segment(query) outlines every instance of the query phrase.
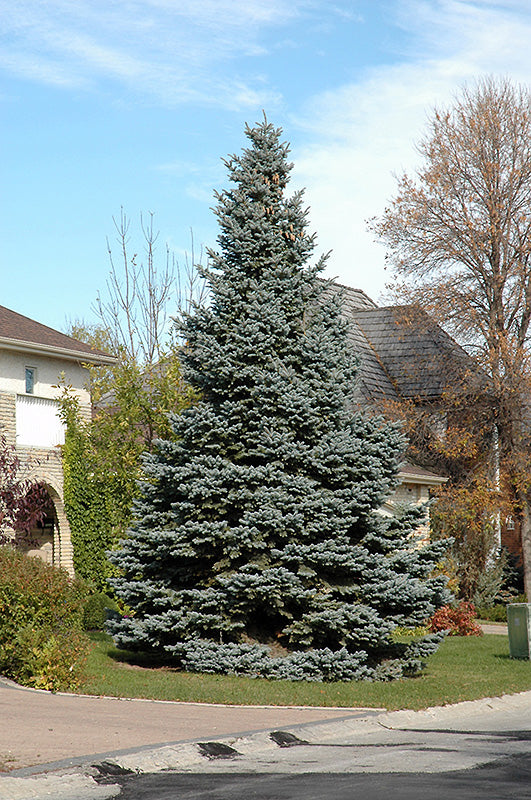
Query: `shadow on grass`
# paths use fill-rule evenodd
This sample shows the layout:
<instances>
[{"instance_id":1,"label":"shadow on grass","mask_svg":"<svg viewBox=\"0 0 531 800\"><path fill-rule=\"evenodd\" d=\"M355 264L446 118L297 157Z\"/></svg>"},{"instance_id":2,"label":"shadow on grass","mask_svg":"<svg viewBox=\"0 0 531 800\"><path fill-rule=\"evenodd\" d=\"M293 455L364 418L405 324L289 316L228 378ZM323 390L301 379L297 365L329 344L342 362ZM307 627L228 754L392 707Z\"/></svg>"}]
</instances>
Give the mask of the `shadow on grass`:
<instances>
[{"instance_id":1,"label":"shadow on grass","mask_svg":"<svg viewBox=\"0 0 531 800\"><path fill-rule=\"evenodd\" d=\"M91 640L96 643L101 643L105 645L105 655L112 660L119 664L130 666L140 667L148 669L171 669L177 672L181 671L175 665L175 663L169 655L162 652L150 651L134 651L121 649L114 646L112 639L108 634L97 632L91 632L90 635Z\"/></svg>"},{"instance_id":2,"label":"shadow on grass","mask_svg":"<svg viewBox=\"0 0 531 800\"><path fill-rule=\"evenodd\" d=\"M511 662L512 661L523 662L528 661L529 663L530 659L523 657L521 658L512 656L504 653L505 654L494 654L493 657L494 659Z\"/></svg>"},{"instance_id":3,"label":"shadow on grass","mask_svg":"<svg viewBox=\"0 0 531 800\"><path fill-rule=\"evenodd\" d=\"M179 672L181 671L175 666L175 662L169 656L162 653L140 651L138 652L128 651L110 647L107 653L108 657L114 661L121 664L149 669L161 669Z\"/></svg>"}]
</instances>

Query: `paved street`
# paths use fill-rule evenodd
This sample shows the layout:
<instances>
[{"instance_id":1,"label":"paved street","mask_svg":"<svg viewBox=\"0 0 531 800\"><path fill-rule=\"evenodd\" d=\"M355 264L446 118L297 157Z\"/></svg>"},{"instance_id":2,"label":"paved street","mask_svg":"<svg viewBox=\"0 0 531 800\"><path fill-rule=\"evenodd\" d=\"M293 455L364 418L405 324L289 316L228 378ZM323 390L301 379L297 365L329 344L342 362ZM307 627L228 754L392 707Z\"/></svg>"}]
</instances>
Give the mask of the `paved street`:
<instances>
[{"instance_id":1,"label":"paved street","mask_svg":"<svg viewBox=\"0 0 531 800\"><path fill-rule=\"evenodd\" d=\"M143 776L126 782L118 800L206 800L302 800L360 800L386 800L391 797L395 800L424 800L428 797L474 800L528 800L531 796L531 755L520 758L508 758L484 767L447 773L407 774L386 773L370 774L334 773L315 775L258 774L188 775L167 775Z\"/></svg>"},{"instance_id":2,"label":"paved street","mask_svg":"<svg viewBox=\"0 0 531 800\"><path fill-rule=\"evenodd\" d=\"M225 735L333 719L364 715L359 709L249 707L138 700L58 694L22 688L11 682L0 679L0 772L36 765L146 747L204 737L214 738Z\"/></svg>"},{"instance_id":3,"label":"paved street","mask_svg":"<svg viewBox=\"0 0 531 800\"><path fill-rule=\"evenodd\" d=\"M531 692L471 702L416 712L366 713L308 709L308 714L335 713L336 718L263 726L259 732L244 734L215 732L213 722L225 718L225 729L230 728L230 716L234 712L233 723L241 730L239 710L196 705L187 712L191 731L195 715L202 720L204 735L186 737L188 741L115 753L24 770L16 770L0 777L0 800L23 800L49 798L56 800L96 800L117 797L121 800L226 800L319 798L379 800L393 793L393 800L424 798L431 794L450 797L529 800L531 793ZM262 713L272 719L288 718L294 709L250 709L258 721ZM161 709L171 705L177 721L185 704L161 704ZM73 698L69 701L83 709L86 698ZM33 692L18 697L22 707ZM135 704L123 703L134 714Z\"/></svg>"}]
</instances>

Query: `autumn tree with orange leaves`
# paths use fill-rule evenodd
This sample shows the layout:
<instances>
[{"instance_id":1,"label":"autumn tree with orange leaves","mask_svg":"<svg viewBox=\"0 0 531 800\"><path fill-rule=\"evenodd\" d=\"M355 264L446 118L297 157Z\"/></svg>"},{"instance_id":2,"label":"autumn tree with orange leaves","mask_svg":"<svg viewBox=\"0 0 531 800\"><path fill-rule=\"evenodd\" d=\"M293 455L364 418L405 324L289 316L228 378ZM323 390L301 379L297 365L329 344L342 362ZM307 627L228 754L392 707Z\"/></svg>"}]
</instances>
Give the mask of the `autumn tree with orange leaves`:
<instances>
[{"instance_id":1,"label":"autumn tree with orange leaves","mask_svg":"<svg viewBox=\"0 0 531 800\"><path fill-rule=\"evenodd\" d=\"M492 413L491 463L499 456L500 486L508 486L521 522L524 580L527 596L531 598L531 349L529 340L531 319L531 91L525 86L514 86L509 80L489 77L464 88L449 109L435 109L417 149L423 160L413 177L404 175L398 179L398 192L381 218L372 221L371 228L388 248L387 257L397 279L397 292L402 300L425 309L466 348L489 377L488 397Z\"/></svg>"},{"instance_id":2,"label":"autumn tree with orange leaves","mask_svg":"<svg viewBox=\"0 0 531 800\"><path fill-rule=\"evenodd\" d=\"M448 363L446 381L451 374L454 379L442 395L428 400L422 397L380 400L374 408L384 416L402 423L408 442L407 457L415 463L448 478L447 483L433 490L430 511L430 527L433 538L451 537L453 542L446 568L451 579L452 590L461 598L488 605L498 597L501 588L514 593L519 587L517 560L500 551L501 530L498 522L510 515L513 510L501 481L496 482L496 474L492 460L492 415L491 398L478 396L477 377L483 377L479 370L451 370L452 364ZM417 317L417 308L403 308L407 318ZM511 587L503 587L504 579L510 579Z\"/></svg>"}]
</instances>

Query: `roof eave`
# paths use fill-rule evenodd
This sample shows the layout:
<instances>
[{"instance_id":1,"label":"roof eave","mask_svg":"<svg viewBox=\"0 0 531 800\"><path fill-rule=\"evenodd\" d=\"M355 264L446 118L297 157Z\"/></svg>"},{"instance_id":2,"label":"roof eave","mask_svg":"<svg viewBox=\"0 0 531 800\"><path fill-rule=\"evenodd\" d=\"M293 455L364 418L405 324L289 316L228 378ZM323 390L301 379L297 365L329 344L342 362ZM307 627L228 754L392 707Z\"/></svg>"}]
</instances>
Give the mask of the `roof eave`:
<instances>
[{"instance_id":1,"label":"roof eave","mask_svg":"<svg viewBox=\"0 0 531 800\"><path fill-rule=\"evenodd\" d=\"M442 485L449 481L447 477L438 476L433 474L428 476L407 471L407 469L398 471L398 477L402 483L412 483L424 485Z\"/></svg>"},{"instance_id":2,"label":"roof eave","mask_svg":"<svg viewBox=\"0 0 531 800\"><path fill-rule=\"evenodd\" d=\"M61 358L65 360L75 361L79 363L89 363L93 365L108 365L115 364L117 360L114 356L103 354L99 354L79 351L71 349L42 344L4 337L0 337L0 349L12 350L27 353L33 355L42 355L46 356L53 355Z\"/></svg>"}]
</instances>

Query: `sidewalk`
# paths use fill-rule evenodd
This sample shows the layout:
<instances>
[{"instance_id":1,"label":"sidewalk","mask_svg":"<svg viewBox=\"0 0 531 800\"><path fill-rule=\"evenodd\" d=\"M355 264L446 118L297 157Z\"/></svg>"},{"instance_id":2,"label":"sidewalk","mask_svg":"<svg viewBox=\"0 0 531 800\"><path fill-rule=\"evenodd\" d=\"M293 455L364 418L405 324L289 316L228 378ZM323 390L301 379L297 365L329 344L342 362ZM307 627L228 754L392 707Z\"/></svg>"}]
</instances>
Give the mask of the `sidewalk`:
<instances>
[{"instance_id":1,"label":"sidewalk","mask_svg":"<svg viewBox=\"0 0 531 800\"><path fill-rule=\"evenodd\" d=\"M508 629L507 624L503 623L491 622L486 622L480 621L479 624L484 634L504 635L508 636Z\"/></svg>"}]
</instances>

